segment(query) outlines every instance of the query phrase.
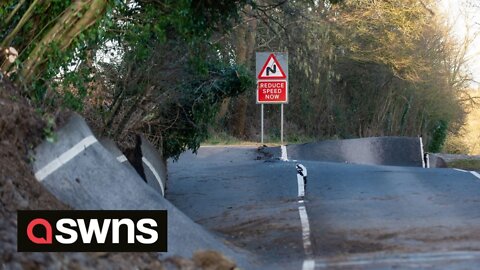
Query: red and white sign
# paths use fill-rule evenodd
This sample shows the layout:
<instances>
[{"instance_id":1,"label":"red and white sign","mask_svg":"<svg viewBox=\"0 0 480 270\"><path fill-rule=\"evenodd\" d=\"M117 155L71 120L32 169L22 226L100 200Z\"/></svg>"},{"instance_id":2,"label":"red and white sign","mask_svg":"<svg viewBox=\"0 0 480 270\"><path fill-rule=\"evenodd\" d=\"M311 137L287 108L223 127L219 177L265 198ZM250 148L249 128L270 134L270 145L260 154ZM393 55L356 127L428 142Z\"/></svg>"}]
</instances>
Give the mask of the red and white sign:
<instances>
[{"instance_id":1,"label":"red and white sign","mask_svg":"<svg viewBox=\"0 0 480 270\"><path fill-rule=\"evenodd\" d=\"M263 52L257 52L256 55L257 95L257 104L281 104L288 103L288 55L285 53Z\"/></svg>"},{"instance_id":2,"label":"red and white sign","mask_svg":"<svg viewBox=\"0 0 480 270\"><path fill-rule=\"evenodd\" d=\"M274 54L272 53L267 59L263 67L258 75L258 79L260 80L265 79L279 79L283 80L287 79L285 73L279 63Z\"/></svg>"},{"instance_id":3,"label":"red and white sign","mask_svg":"<svg viewBox=\"0 0 480 270\"><path fill-rule=\"evenodd\" d=\"M257 103L287 103L288 101L287 85L287 81L281 80L283 81L257 81Z\"/></svg>"}]
</instances>

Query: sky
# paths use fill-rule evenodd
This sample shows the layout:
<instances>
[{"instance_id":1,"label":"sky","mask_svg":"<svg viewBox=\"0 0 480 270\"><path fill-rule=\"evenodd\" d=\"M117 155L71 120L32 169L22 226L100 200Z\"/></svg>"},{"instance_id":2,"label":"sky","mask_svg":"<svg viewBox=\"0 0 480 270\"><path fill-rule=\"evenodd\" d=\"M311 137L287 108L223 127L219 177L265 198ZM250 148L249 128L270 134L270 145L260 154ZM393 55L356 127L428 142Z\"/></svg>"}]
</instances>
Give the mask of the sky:
<instances>
[{"instance_id":1,"label":"sky","mask_svg":"<svg viewBox=\"0 0 480 270\"><path fill-rule=\"evenodd\" d=\"M453 26L454 33L459 40L463 40L467 34L473 35L476 32L479 36L471 45L467 54L471 59L468 64L468 68L476 82L472 83L472 87L480 89L480 0L439 0L440 4L440 9L446 14L449 21Z\"/></svg>"}]
</instances>

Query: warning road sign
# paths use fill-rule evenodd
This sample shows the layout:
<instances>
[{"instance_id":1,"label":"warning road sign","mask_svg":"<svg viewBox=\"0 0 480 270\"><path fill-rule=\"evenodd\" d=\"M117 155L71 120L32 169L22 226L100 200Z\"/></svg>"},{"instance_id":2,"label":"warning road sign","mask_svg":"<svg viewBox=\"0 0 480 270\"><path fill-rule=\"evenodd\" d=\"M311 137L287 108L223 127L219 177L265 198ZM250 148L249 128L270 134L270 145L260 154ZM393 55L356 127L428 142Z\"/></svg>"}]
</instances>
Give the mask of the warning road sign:
<instances>
[{"instance_id":1,"label":"warning road sign","mask_svg":"<svg viewBox=\"0 0 480 270\"><path fill-rule=\"evenodd\" d=\"M257 84L257 103L288 103L287 83L286 81L259 81Z\"/></svg>"},{"instance_id":2,"label":"warning road sign","mask_svg":"<svg viewBox=\"0 0 480 270\"><path fill-rule=\"evenodd\" d=\"M288 53L256 52L256 65L257 87L256 100L258 104L261 104L261 142L264 143L264 104L280 104L281 125L280 138L282 145L283 143L283 133L284 111L284 103L288 103Z\"/></svg>"},{"instance_id":3,"label":"warning road sign","mask_svg":"<svg viewBox=\"0 0 480 270\"><path fill-rule=\"evenodd\" d=\"M261 70L258 75L258 79L287 79L287 77L282 67L277 59L276 60L275 54L271 53L265 62Z\"/></svg>"},{"instance_id":4,"label":"warning road sign","mask_svg":"<svg viewBox=\"0 0 480 270\"><path fill-rule=\"evenodd\" d=\"M287 53L258 52L256 55L256 64L257 86L257 103L261 104L266 103L266 104L271 103L277 104L288 103L288 57Z\"/></svg>"}]
</instances>

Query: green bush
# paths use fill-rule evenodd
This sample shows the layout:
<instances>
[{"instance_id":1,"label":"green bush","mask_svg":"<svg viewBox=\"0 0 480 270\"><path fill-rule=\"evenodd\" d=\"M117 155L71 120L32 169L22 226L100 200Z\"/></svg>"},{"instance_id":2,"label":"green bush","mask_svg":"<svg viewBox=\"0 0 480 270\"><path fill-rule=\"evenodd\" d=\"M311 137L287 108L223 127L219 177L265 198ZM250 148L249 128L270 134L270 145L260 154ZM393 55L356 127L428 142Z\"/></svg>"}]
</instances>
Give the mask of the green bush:
<instances>
[{"instance_id":1,"label":"green bush","mask_svg":"<svg viewBox=\"0 0 480 270\"><path fill-rule=\"evenodd\" d=\"M428 151L430 152L437 153L441 151L443 147L447 137L448 128L448 124L447 122L443 120L439 120L435 126L434 127L431 133L431 139L428 147Z\"/></svg>"}]
</instances>

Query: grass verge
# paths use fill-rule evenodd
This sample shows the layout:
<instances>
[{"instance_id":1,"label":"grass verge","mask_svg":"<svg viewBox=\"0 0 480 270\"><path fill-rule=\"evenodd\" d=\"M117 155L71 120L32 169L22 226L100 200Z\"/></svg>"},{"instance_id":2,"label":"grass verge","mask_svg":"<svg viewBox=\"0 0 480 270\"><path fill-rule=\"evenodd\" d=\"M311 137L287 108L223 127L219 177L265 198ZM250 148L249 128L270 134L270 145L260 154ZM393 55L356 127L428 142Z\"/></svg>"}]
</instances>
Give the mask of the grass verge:
<instances>
[{"instance_id":1,"label":"grass verge","mask_svg":"<svg viewBox=\"0 0 480 270\"><path fill-rule=\"evenodd\" d=\"M455 160L447 163L448 167L451 168L457 168L467 170L480 171L480 160L472 159L458 159L460 160Z\"/></svg>"}]
</instances>

